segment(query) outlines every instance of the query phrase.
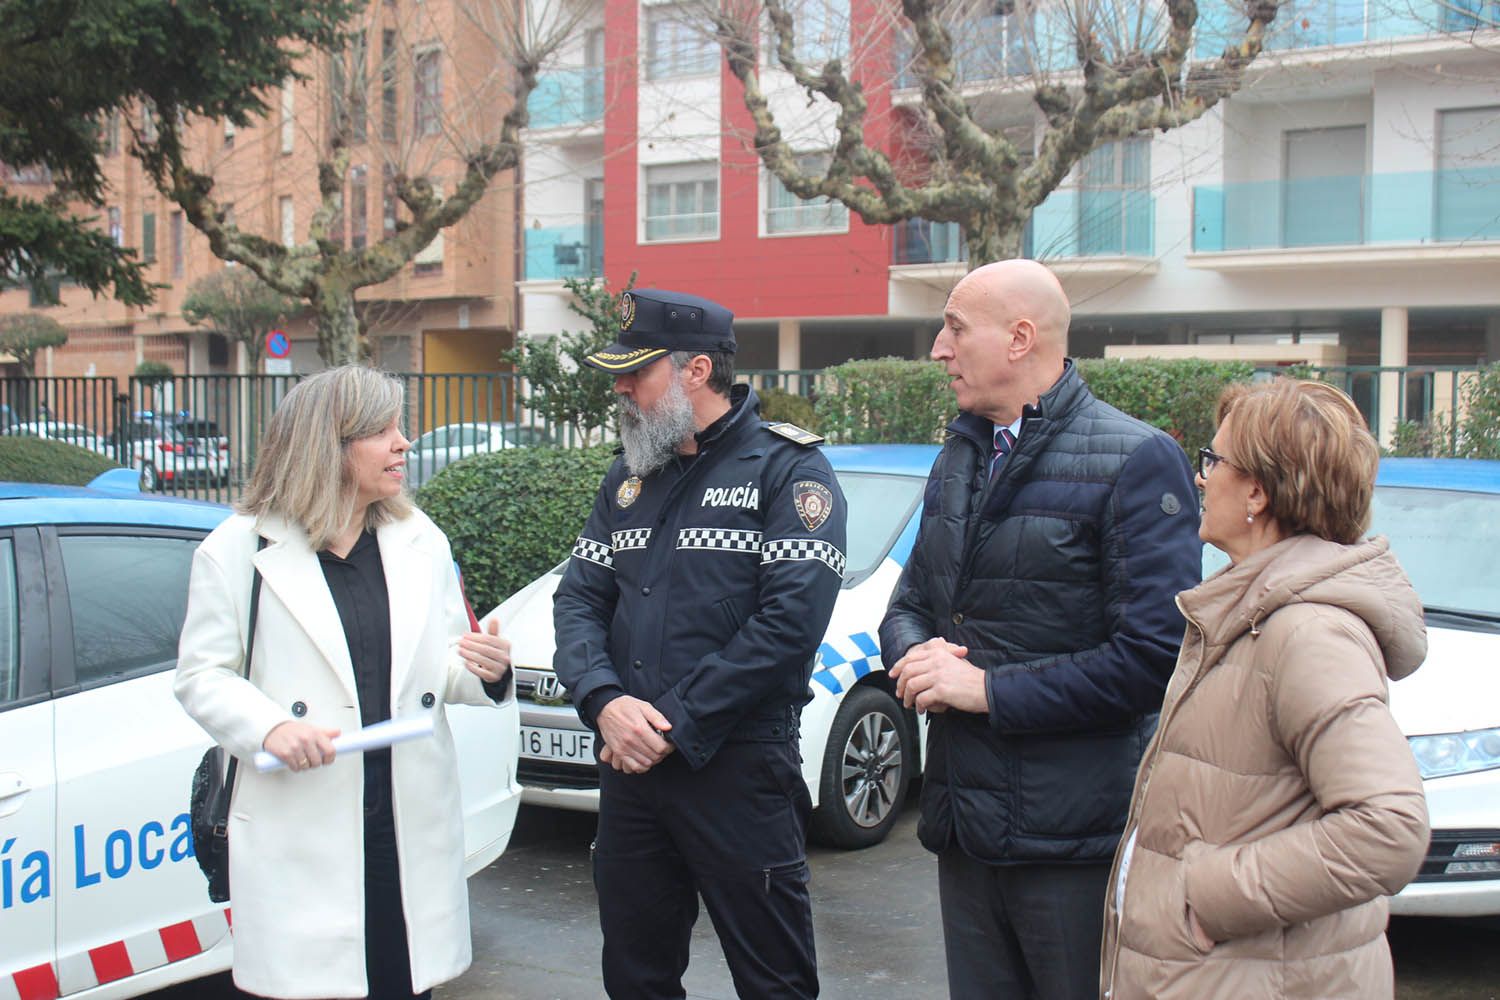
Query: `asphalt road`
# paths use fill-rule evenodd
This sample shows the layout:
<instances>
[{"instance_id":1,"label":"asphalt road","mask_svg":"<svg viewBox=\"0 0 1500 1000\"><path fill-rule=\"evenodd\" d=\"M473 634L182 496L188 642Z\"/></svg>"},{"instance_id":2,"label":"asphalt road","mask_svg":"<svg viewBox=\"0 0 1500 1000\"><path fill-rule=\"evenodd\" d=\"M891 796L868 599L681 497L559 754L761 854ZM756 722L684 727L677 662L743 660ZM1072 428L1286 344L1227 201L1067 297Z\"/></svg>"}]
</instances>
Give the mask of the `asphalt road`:
<instances>
[{"instance_id":1,"label":"asphalt road","mask_svg":"<svg viewBox=\"0 0 1500 1000\"><path fill-rule=\"evenodd\" d=\"M436 991L436 1000L581 1000L603 996L597 969L600 943L588 855L595 820L592 815L525 807L506 855L470 881L475 963L465 975ZM823 996L832 1000L924 1000L946 996L934 859L915 842L915 809L908 808L888 842L860 853L812 849L814 912ZM1389 933L1397 971L1397 1000L1500 1000L1500 921L1405 920L1394 921ZM735 996L707 914L702 915L695 930L686 985L690 997L713 1000ZM154 993L156 1000L197 1000L236 997L225 976Z\"/></svg>"}]
</instances>

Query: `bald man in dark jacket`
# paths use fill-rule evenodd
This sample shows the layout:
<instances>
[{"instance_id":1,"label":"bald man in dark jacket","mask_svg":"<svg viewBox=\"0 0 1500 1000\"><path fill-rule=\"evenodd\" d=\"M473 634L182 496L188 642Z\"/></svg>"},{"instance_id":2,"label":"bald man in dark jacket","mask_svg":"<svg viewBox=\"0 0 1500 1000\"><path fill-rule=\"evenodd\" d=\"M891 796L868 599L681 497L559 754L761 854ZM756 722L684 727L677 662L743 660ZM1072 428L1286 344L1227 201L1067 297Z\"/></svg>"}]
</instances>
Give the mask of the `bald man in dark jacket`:
<instances>
[{"instance_id":1,"label":"bald man in dark jacket","mask_svg":"<svg viewBox=\"0 0 1500 1000\"><path fill-rule=\"evenodd\" d=\"M1070 307L1056 276L1035 261L1013 260L982 266L962 279L950 295L931 356L947 367L960 409L928 481L919 535L880 630L882 654L906 705L930 713L919 837L937 855L950 993L956 997L1093 998L1097 992L1101 920L1109 866L1124 825L1133 778L1174 665L1184 626L1174 596L1201 579L1197 503L1186 455L1171 437L1095 399L1065 354Z\"/></svg>"}]
</instances>

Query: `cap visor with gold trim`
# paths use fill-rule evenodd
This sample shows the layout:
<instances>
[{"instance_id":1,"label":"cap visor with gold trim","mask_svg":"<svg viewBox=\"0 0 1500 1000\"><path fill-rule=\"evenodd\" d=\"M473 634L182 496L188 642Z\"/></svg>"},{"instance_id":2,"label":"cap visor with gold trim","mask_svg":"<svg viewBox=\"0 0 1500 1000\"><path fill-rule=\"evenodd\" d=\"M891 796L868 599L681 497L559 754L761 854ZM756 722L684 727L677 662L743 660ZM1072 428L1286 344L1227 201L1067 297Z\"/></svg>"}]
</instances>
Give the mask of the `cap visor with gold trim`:
<instances>
[{"instance_id":1,"label":"cap visor with gold trim","mask_svg":"<svg viewBox=\"0 0 1500 1000\"><path fill-rule=\"evenodd\" d=\"M624 374L635 371L675 351L690 351L696 353L735 353L736 344L732 326L733 314L721 305L697 296L657 289L634 289L621 294L619 312L621 334L615 343L584 358L584 362L592 367L614 374Z\"/></svg>"}]
</instances>

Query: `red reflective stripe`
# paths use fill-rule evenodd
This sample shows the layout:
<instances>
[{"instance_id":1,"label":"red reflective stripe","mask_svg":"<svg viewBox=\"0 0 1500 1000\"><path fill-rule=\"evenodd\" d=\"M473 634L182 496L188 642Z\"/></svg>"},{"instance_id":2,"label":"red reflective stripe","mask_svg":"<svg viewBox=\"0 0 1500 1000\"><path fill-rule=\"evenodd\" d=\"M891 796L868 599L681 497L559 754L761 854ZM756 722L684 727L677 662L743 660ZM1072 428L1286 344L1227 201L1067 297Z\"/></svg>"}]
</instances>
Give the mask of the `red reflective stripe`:
<instances>
[{"instance_id":1,"label":"red reflective stripe","mask_svg":"<svg viewBox=\"0 0 1500 1000\"><path fill-rule=\"evenodd\" d=\"M201 953L202 949L195 928L190 920L160 928L159 934L169 963L178 961Z\"/></svg>"},{"instance_id":2,"label":"red reflective stripe","mask_svg":"<svg viewBox=\"0 0 1500 1000\"><path fill-rule=\"evenodd\" d=\"M16 986L21 1000L55 1000L61 995L56 973L50 963L19 971L13 974L13 980Z\"/></svg>"},{"instance_id":3,"label":"red reflective stripe","mask_svg":"<svg viewBox=\"0 0 1500 1000\"><path fill-rule=\"evenodd\" d=\"M134 970L124 942L118 941L92 949L88 952L96 977L101 984L128 977L133 974Z\"/></svg>"},{"instance_id":4,"label":"red reflective stripe","mask_svg":"<svg viewBox=\"0 0 1500 1000\"><path fill-rule=\"evenodd\" d=\"M226 924L232 928L232 922L231 909L227 908L223 911L226 922Z\"/></svg>"}]
</instances>

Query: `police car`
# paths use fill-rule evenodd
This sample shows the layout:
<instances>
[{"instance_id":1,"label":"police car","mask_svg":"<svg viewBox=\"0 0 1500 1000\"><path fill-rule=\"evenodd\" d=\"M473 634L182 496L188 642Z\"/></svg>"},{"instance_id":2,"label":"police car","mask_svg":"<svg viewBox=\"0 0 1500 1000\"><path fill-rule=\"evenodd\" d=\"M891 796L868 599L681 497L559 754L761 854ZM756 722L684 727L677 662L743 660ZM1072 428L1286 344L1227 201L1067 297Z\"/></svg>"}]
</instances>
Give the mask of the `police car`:
<instances>
[{"instance_id":1,"label":"police car","mask_svg":"<svg viewBox=\"0 0 1500 1000\"><path fill-rule=\"evenodd\" d=\"M230 907L211 903L193 853L187 809L190 780L209 739L179 706L170 689L193 552L201 539L230 513L224 506L112 490L0 483L0 999L65 997L86 991L90 1000L132 996L230 967ZM521 791L515 780L517 711L513 701L497 709L449 706L457 750L465 820L466 872L472 875L500 855L508 842ZM118 468L94 483L135 489L136 472Z\"/></svg>"},{"instance_id":2,"label":"police car","mask_svg":"<svg viewBox=\"0 0 1500 1000\"><path fill-rule=\"evenodd\" d=\"M925 479L937 454L937 447L917 445L833 446L823 449L837 475L848 506L848 550L842 590L813 667L801 728L803 773L814 801L813 833L832 845L853 848L879 843L893 826L911 779L920 772L924 722L900 706L880 659L877 631L891 593L915 539ZM558 567L513 595L497 609L505 634L511 638L521 716L520 776L524 802L572 809L597 810L597 776L591 731L582 724L552 670L554 643L551 604L563 567Z\"/></svg>"}]
</instances>

